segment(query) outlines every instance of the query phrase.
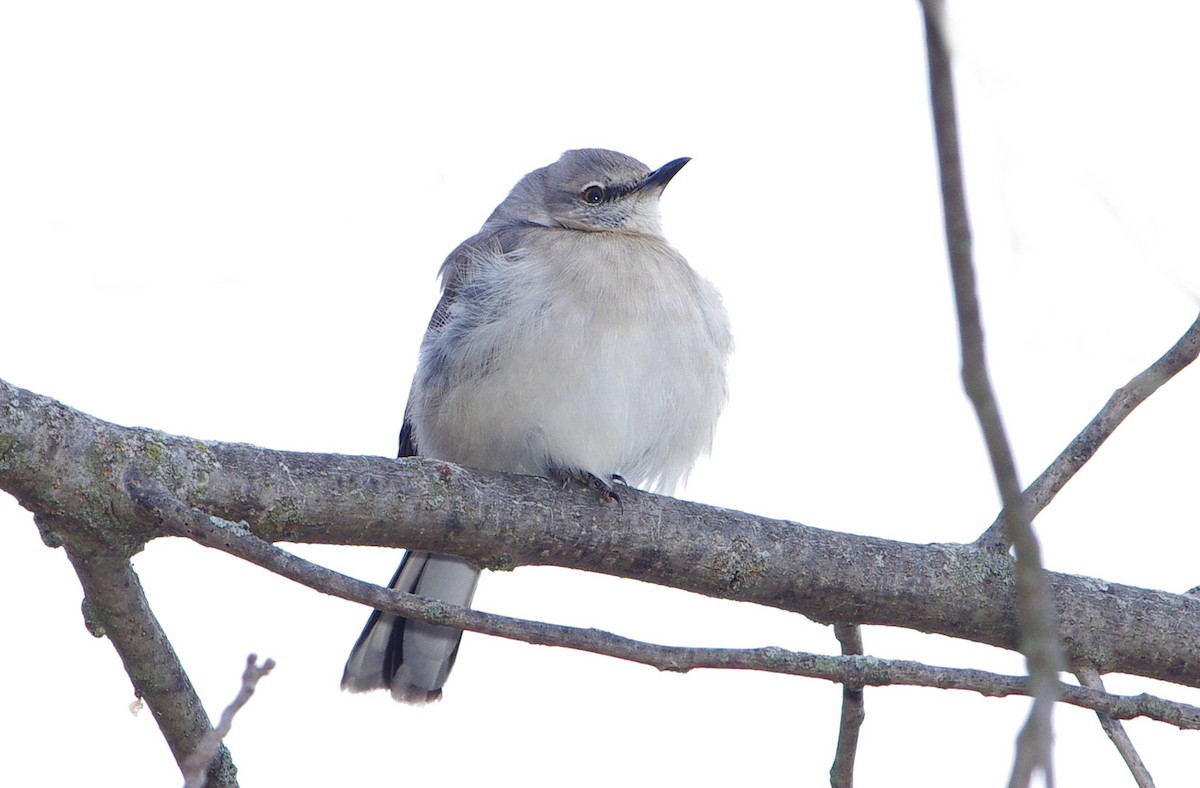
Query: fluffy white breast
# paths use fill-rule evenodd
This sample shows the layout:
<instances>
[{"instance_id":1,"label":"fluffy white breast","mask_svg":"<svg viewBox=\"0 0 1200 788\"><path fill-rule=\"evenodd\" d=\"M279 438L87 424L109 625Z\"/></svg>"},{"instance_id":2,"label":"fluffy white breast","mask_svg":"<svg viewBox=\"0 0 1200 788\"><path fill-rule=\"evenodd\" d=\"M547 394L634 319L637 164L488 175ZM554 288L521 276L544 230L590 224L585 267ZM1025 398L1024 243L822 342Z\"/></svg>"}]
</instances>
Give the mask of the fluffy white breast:
<instances>
[{"instance_id":1,"label":"fluffy white breast","mask_svg":"<svg viewBox=\"0 0 1200 788\"><path fill-rule=\"evenodd\" d=\"M651 237L548 229L530 233L521 250L476 261L444 326L426 336L410 411L420 453L474 467L539 475L554 467L586 471L604 478L617 473L633 484L668 491L684 478L698 455L710 448L715 424L726 399L725 363L731 344L727 321L718 293L663 241Z\"/></svg>"}]
</instances>

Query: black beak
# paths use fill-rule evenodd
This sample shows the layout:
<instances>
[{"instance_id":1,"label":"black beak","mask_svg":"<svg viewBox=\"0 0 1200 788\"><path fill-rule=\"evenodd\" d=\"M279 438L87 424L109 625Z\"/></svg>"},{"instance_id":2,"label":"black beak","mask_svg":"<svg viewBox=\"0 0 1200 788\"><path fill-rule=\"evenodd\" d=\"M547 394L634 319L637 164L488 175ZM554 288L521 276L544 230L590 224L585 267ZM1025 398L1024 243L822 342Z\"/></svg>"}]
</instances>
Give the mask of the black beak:
<instances>
[{"instance_id":1,"label":"black beak","mask_svg":"<svg viewBox=\"0 0 1200 788\"><path fill-rule=\"evenodd\" d=\"M651 172L644 180L641 188L646 189L663 189L672 178L691 160L690 157L682 157L672 161Z\"/></svg>"}]
</instances>

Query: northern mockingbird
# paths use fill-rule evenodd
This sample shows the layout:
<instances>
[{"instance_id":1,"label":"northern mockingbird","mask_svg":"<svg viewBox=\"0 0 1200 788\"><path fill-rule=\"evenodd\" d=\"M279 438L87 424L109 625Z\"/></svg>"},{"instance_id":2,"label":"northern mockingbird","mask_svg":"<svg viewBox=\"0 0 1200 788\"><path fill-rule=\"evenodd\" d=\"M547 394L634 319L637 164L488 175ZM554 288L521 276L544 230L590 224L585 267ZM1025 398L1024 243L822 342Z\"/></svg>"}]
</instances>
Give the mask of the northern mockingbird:
<instances>
[{"instance_id":1,"label":"northern mockingbird","mask_svg":"<svg viewBox=\"0 0 1200 788\"><path fill-rule=\"evenodd\" d=\"M600 148L567 151L558 161L524 176L481 228L448 256L441 269L443 294L424 337L400 435L400 456L428 456L475 468L547 476L565 484L578 481L613 499L613 481L670 492L711 445L715 424L727 398L725 367L732 340L720 296L661 235L658 201L666 185L690 159L679 158L655 170L626 155ZM373 611L347 662L341 687L355 692L387 688L397 700L419 704L439 699L463 632ZM405 554L390 587L460 605L470 604L481 570L461 558L412 550Z\"/></svg>"}]
</instances>

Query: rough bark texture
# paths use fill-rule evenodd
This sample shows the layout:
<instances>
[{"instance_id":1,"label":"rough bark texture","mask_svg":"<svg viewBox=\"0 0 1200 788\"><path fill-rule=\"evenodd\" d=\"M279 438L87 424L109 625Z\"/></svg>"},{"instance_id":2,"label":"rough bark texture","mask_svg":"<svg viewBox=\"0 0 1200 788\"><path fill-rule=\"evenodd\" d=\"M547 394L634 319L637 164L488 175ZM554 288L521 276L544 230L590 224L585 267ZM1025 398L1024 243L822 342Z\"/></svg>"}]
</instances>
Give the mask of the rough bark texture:
<instances>
[{"instance_id":1,"label":"rough bark texture","mask_svg":"<svg viewBox=\"0 0 1200 788\"><path fill-rule=\"evenodd\" d=\"M602 504L585 490L563 490L544 480L465 470L443 462L281 452L242 444L214 443L106 423L44 397L0 382L0 486L40 516L49 540L57 518L86 523L116 553L130 555L161 532L127 495L125 480L132 470L158 481L181 501L226 519L246 522L253 533L270 541L409 546L458 554L496 570L535 563L562 566L639 579L713 596L753 602L801 613L817 621L891 625L947 635L1014 650L1018 648L1012 560L957 543L922 545L851 535L630 491L619 506ZM1050 579L1068 655L1106 672L1121 672L1200 687L1200 598L1051 572Z\"/></svg>"},{"instance_id":2,"label":"rough bark texture","mask_svg":"<svg viewBox=\"0 0 1200 788\"><path fill-rule=\"evenodd\" d=\"M49 525L55 532L65 537L65 550L80 579L85 595L84 612L86 625L93 636L108 637L117 652L133 685L137 697L146 701L164 738L177 762L184 760L211 729L211 724L197 693L182 667L168 638L151 610L139 580L127 557L113 551L95 537L103 535L85 524L61 519ZM237 785L237 770L227 749L218 742L206 764L207 784L215 788L230 788Z\"/></svg>"}]
</instances>

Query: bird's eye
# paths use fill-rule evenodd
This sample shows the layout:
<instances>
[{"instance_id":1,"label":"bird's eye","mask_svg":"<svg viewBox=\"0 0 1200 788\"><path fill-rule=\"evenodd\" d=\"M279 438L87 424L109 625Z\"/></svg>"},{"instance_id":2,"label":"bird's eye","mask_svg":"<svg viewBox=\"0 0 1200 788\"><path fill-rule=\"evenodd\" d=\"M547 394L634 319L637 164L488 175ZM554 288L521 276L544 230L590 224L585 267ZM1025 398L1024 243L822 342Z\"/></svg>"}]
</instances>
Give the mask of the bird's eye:
<instances>
[{"instance_id":1,"label":"bird's eye","mask_svg":"<svg viewBox=\"0 0 1200 788\"><path fill-rule=\"evenodd\" d=\"M604 187L598 184L591 184L584 188L581 193L581 197L586 203L594 205L603 201L606 195Z\"/></svg>"}]
</instances>

